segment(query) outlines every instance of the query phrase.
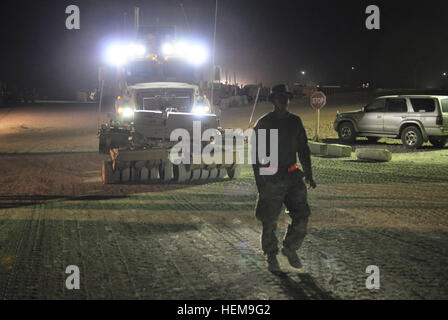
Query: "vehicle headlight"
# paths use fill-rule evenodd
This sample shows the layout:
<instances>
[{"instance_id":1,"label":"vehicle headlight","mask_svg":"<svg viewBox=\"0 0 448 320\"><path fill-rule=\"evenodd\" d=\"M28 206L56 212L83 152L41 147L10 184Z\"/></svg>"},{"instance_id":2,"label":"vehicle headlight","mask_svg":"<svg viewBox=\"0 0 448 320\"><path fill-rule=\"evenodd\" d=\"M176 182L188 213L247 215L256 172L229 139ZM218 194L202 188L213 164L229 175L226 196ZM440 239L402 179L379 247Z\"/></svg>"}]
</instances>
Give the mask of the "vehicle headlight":
<instances>
[{"instance_id":1,"label":"vehicle headlight","mask_svg":"<svg viewBox=\"0 0 448 320\"><path fill-rule=\"evenodd\" d=\"M173 45L170 43L165 43L162 47L162 53L165 55L172 55L175 51Z\"/></svg>"},{"instance_id":2,"label":"vehicle headlight","mask_svg":"<svg viewBox=\"0 0 448 320\"><path fill-rule=\"evenodd\" d=\"M129 107L125 107L127 108L124 108L123 113L123 117L128 118L132 117L134 113L133 109Z\"/></svg>"},{"instance_id":3,"label":"vehicle headlight","mask_svg":"<svg viewBox=\"0 0 448 320\"><path fill-rule=\"evenodd\" d=\"M134 110L130 107L119 107L117 111L119 112L117 113L123 116L123 117L128 118L132 117L134 113Z\"/></svg>"},{"instance_id":4,"label":"vehicle headlight","mask_svg":"<svg viewBox=\"0 0 448 320\"><path fill-rule=\"evenodd\" d=\"M130 59L143 58L146 52L146 48L143 44L137 43L127 43L115 42L117 43L112 43L105 48L104 60L108 63L115 66L122 66L128 63Z\"/></svg>"},{"instance_id":5,"label":"vehicle headlight","mask_svg":"<svg viewBox=\"0 0 448 320\"><path fill-rule=\"evenodd\" d=\"M207 52L205 48L199 45L193 45L192 47L191 45L188 55L188 60L191 64L198 65L203 64L207 59Z\"/></svg>"},{"instance_id":6,"label":"vehicle headlight","mask_svg":"<svg viewBox=\"0 0 448 320\"><path fill-rule=\"evenodd\" d=\"M199 43L192 43L185 41L179 41L171 43L164 43L161 48L161 53L167 57L172 56L176 56L186 60L190 63L194 65L200 65L205 63L209 55L208 51L206 47Z\"/></svg>"},{"instance_id":7,"label":"vehicle headlight","mask_svg":"<svg viewBox=\"0 0 448 320\"><path fill-rule=\"evenodd\" d=\"M206 114L211 112L211 110L210 106L197 105L193 107L192 112L196 114Z\"/></svg>"}]
</instances>

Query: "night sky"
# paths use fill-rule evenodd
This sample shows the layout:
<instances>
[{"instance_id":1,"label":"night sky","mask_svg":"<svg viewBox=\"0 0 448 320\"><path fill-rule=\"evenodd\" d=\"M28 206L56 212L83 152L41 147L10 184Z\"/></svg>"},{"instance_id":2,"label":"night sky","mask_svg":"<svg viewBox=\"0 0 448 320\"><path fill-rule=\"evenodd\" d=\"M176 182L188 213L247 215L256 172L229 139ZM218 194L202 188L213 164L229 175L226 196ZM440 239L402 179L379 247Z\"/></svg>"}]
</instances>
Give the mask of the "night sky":
<instances>
[{"instance_id":1,"label":"night sky","mask_svg":"<svg viewBox=\"0 0 448 320\"><path fill-rule=\"evenodd\" d=\"M420 88L440 85L443 71L448 71L448 10L448 5L441 1L307 1L219 0L216 51L216 63L232 72L237 72L237 82L247 83L262 82L267 85L282 82L297 81L299 70L307 70L306 80L315 83L334 85L368 82L378 87L413 87L415 78ZM192 34L212 46L215 0L191 0L101 1L95 0L83 1L47 0L19 1L2 1L1 20L0 79L23 86L37 87L40 93L51 96L70 95L78 89L95 87L97 83L97 72L101 59L101 49L107 39L122 32L125 26L133 24L133 6L140 6L140 22L177 25L183 32ZM365 8L370 4L379 5L381 12L381 30L368 31L365 27ZM65 7L71 4L79 5L81 13L81 30L65 30ZM179 4L185 8L186 20Z\"/></svg>"}]
</instances>

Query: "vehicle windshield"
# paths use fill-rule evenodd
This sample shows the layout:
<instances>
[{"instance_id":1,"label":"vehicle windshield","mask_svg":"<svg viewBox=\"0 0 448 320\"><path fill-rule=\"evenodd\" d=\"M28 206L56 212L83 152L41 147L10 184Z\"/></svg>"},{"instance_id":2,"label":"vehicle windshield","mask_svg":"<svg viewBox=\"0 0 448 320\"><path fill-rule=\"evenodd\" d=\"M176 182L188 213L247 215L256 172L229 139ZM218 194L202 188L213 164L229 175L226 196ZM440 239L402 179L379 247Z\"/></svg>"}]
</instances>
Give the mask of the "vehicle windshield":
<instances>
[{"instance_id":1,"label":"vehicle windshield","mask_svg":"<svg viewBox=\"0 0 448 320\"><path fill-rule=\"evenodd\" d=\"M170 60L160 63L153 61L134 61L127 66L126 75L126 79L128 83L150 82L157 81L195 82L197 82L198 78L197 71L195 67L188 64L181 60L176 60L168 61Z\"/></svg>"}]
</instances>

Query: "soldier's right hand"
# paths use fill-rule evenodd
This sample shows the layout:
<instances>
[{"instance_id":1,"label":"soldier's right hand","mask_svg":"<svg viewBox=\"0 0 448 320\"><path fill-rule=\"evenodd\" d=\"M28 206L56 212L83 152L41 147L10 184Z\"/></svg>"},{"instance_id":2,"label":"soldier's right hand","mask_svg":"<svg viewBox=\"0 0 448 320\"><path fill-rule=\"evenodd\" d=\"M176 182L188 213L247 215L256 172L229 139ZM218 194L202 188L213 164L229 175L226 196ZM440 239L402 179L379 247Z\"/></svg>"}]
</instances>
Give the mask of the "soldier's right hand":
<instances>
[{"instance_id":1,"label":"soldier's right hand","mask_svg":"<svg viewBox=\"0 0 448 320\"><path fill-rule=\"evenodd\" d=\"M305 179L307 186L308 184L308 189L315 189L317 186L316 182L312 179Z\"/></svg>"}]
</instances>

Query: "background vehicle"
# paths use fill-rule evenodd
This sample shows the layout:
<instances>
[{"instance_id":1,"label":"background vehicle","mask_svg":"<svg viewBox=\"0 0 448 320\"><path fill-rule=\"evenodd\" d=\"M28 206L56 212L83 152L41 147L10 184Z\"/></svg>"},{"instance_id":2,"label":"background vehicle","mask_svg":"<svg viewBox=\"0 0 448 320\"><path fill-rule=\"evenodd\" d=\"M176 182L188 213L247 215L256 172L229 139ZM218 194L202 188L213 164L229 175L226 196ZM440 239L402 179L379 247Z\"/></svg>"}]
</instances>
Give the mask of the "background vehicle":
<instances>
[{"instance_id":1,"label":"background vehicle","mask_svg":"<svg viewBox=\"0 0 448 320\"><path fill-rule=\"evenodd\" d=\"M355 141L356 137L367 137L370 141L375 142L382 137L401 139L404 146L408 148L419 148L423 143L428 141L436 147L443 147L446 143L448 139L448 96L412 95L400 95L398 96L386 96L377 98L361 110L351 112L347 112L338 114L334 123L334 128L338 133L340 139L344 142L351 143Z\"/></svg>"}]
</instances>

